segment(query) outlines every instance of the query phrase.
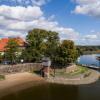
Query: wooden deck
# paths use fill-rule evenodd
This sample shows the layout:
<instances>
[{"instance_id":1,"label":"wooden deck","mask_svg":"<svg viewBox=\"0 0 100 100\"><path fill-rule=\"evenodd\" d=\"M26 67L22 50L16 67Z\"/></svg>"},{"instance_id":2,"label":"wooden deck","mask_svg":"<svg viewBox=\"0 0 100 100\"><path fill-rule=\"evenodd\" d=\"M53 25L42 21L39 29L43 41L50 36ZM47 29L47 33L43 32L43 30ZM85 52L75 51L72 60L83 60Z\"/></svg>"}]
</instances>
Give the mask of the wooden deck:
<instances>
[{"instance_id":1,"label":"wooden deck","mask_svg":"<svg viewBox=\"0 0 100 100\"><path fill-rule=\"evenodd\" d=\"M89 65L91 66L82 64L82 66L87 67L93 69L99 70L100 68L99 66Z\"/></svg>"}]
</instances>

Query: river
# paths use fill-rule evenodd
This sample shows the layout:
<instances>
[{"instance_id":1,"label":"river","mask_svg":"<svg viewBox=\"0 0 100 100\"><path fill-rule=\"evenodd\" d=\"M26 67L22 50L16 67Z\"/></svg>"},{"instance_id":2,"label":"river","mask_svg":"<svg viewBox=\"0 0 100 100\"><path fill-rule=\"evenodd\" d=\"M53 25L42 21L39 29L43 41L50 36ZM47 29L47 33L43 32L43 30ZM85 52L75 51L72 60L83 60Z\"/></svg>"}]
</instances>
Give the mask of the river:
<instances>
[{"instance_id":1,"label":"river","mask_svg":"<svg viewBox=\"0 0 100 100\"><path fill-rule=\"evenodd\" d=\"M95 58L98 56L100 56L100 54L92 54L90 55L84 55L80 56L79 60L78 58L78 63L81 64L85 64L89 65L100 66L100 62Z\"/></svg>"},{"instance_id":2,"label":"river","mask_svg":"<svg viewBox=\"0 0 100 100\"><path fill-rule=\"evenodd\" d=\"M97 82L92 84L86 85L81 85L77 86L73 85L64 85L52 84L48 84L37 86L27 89L23 91L17 92L4 97L1 99L0 100L100 100L100 81Z\"/></svg>"}]
</instances>

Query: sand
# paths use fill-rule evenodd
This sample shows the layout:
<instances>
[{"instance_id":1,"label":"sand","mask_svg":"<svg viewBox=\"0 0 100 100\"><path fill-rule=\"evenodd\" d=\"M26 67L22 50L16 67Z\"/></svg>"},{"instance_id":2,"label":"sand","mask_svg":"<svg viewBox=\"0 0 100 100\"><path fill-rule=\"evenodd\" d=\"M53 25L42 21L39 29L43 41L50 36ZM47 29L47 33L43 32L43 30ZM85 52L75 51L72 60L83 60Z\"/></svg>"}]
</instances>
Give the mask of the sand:
<instances>
[{"instance_id":1,"label":"sand","mask_svg":"<svg viewBox=\"0 0 100 100\"><path fill-rule=\"evenodd\" d=\"M43 84L45 83L45 80L42 78L34 74L26 72L22 73L20 73L8 75L5 76L6 79L1 81L0 82L0 97L7 95L11 93L12 93L25 89L29 88L36 85Z\"/></svg>"}]
</instances>

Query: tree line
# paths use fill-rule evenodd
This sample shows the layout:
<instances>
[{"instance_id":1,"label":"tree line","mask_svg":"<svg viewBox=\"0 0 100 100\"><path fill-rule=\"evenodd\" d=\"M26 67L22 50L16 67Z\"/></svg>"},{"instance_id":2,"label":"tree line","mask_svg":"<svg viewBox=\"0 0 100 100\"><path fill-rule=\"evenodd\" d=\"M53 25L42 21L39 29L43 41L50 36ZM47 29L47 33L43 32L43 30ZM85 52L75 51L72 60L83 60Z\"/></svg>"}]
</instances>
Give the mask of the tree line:
<instances>
[{"instance_id":1,"label":"tree line","mask_svg":"<svg viewBox=\"0 0 100 100\"><path fill-rule=\"evenodd\" d=\"M27 44L25 48L26 49L24 49L20 51L18 47L18 43L13 39L10 39L6 47L5 47L6 49L3 57L5 57L3 58L12 62L12 63L15 62L20 62L20 59L23 59L25 63L26 62L40 62L43 57L49 57L51 59L52 63L53 64L58 65L65 66L71 63L74 63L75 62L77 58L80 54L79 50L77 49L73 41L69 40L65 40L61 41L60 40L59 34L57 32L49 31L42 29L34 29L30 31L29 31L27 36L26 37L26 44Z\"/></svg>"},{"instance_id":2,"label":"tree line","mask_svg":"<svg viewBox=\"0 0 100 100\"><path fill-rule=\"evenodd\" d=\"M93 46L87 45L89 46L77 46L77 48L81 54L89 54L96 53L100 53L100 46L99 45L95 46Z\"/></svg>"}]
</instances>

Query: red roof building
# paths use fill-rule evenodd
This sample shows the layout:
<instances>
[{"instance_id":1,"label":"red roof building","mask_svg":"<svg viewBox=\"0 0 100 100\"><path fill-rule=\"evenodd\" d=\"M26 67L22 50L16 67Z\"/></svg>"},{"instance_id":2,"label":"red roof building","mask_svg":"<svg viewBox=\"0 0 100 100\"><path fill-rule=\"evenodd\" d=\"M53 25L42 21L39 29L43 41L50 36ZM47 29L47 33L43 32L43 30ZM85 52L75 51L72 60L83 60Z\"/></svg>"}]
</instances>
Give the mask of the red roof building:
<instances>
[{"instance_id":1,"label":"red roof building","mask_svg":"<svg viewBox=\"0 0 100 100\"><path fill-rule=\"evenodd\" d=\"M10 38L4 38L0 39L0 52L4 52L5 51L5 47L7 44ZM26 44L24 40L22 38L18 37L17 38L13 38L16 40L20 47L25 47L25 43Z\"/></svg>"}]
</instances>

